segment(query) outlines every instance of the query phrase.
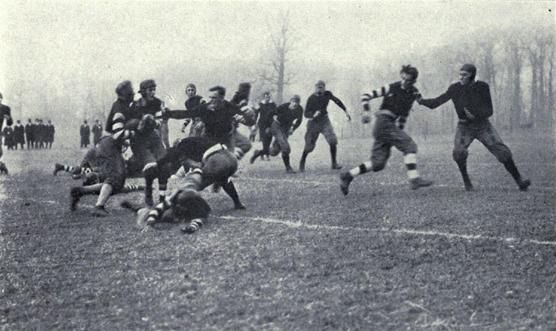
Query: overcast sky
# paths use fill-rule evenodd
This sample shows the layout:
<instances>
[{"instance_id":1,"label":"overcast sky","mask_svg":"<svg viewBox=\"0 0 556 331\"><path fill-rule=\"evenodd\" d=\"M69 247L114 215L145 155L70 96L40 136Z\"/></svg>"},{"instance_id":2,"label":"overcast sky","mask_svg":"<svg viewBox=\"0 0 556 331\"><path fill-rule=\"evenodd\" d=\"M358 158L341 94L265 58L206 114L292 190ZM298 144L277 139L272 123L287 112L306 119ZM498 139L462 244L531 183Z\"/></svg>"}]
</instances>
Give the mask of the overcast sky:
<instances>
[{"instance_id":1,"label":"overcast sky","mask_svg":"<svg viewBox=\"0 0 556 331\"><path fill-rule=\"evenodd\" d=\"M229 62L257 63L267 43L268 28L275 21L279 12L289 10L297 42L296 61L316 63L334 63L340 66L348 66L353 63L370 64L377 58L411 49L424 49L458 39L464 34L477 29L490 29L508 25L554 24L553 1L475 1L471 2L451 1L382 1L354 2L350 1L326 2L256 2L236 1L232 2L106 1L3 1L0 22L2 42L0 49L0 90L4 89L17 78L55 81L61 77L73 76L117 81L126 78L147 77L172 63L185 63L198 67L225 67Z\"/></svg>"}]
</instances>

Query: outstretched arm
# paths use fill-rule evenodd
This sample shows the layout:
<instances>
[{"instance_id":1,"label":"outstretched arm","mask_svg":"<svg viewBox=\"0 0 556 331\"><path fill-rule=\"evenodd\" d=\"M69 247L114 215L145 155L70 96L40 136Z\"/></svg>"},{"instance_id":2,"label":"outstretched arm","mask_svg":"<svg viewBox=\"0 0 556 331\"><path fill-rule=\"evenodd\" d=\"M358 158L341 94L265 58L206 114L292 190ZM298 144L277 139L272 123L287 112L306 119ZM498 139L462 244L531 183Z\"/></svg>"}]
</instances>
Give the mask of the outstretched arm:
<instances>
[{"instance_id":1,"label":"outstretched arm","mask_svg":"<svg viewBox=\"0 0 556 331\"><path fill-rule=\"evenodd\" d=\"M350 119L351 121L351 117L347 111L346 107L345 106L341 100L335 96L330 92L330 99L343 110L346 115L349 121Z\"/></svg>"},{"instance_id":2,"label":"outstretched arm","mask_svg":"<svg viewBox=\"0 0 556 331\"><path fill-rule=\"evenodd\" d=\"M427 107L431 109L432 109L436 108L450 100L452 97L451 93L450 88L448 90L439 96L435 98L427 99L420 97L416 100L419 104Z\"/></svg>"}]
</instances>

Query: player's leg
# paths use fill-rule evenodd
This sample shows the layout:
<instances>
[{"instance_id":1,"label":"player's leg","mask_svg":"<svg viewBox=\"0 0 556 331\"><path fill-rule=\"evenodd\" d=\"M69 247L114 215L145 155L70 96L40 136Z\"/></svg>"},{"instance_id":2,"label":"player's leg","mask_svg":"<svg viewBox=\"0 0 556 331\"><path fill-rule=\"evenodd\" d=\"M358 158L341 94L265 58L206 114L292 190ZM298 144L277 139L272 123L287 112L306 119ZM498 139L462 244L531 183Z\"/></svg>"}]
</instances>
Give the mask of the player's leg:
<instances>
[{"instance_id":1,"label":"player's leg","mask_svg":"<svg viewBox=\"0 0 556 331\"><path fill-rule=\"evenodd\" d=\"M477 135L477 139L502 163L518 185L519 189L523 191L527 190L531 183L529 179L523 179L513 159L511 151L504 143L499 135L490 122L487 122L479 131Z\"/></svg>"},{"instance_id":2,"label":"player's leg","mask_svg":"<svg viewBox=\"0 0 556 331\"><path fill-rule=\"evenodd\" d=\"M470 178L467 170L467 166L468 148L475 138L475 131L467 125L462 123L458 123L454 140L453 158L457 165L463 179L465 188L468 191L473 191L474 189Z\"/></svg>"},{"instance_id":3,"label":"player's leg","mask_svg":"<svg viewBox=\"0 0 556 331\"><path fill-rule=\"evenodd\" d=\"M338 164L337 159L337 150L338 140L333 127L328 117L324 119L326 120L321 124L322 128L322 132L325 138L328 143L330 148L331 164L331 169L337 170L342 168L342 166Z\"/></svg>"},{"instance_id":4,"label":"player's leg","mask_svg":"<svg viewBox=\"0 0 556 331\"><path fill-rule=\"evenodd\" d=\"M304 172L305 170L306 159L309 153L311 153L314 149L320 133L321 132L319 124L312 120L307 121L307 126L305 136L305 144L303 152L300 160L299 169L300 172Z\"/></svg>"},{"instance_id":5,"label":"player's leg","mask_svg":"<svg viewBox=\"0 0 556 331\"><path fill-rule=\"evenodd\" d=\"M288 133L285 128L280 128L276 136L275 141L279 147L282 154L282 159L287 173L294 174L295 172L291 166L290 161L291 148L288 139Z\"/></svg>"},{"instance_id":6,"label":"player's leg","mask_svg":"<svg viewBox=\"0 0 556 331\"><path fill-rule=\"evenodd\" d=\"M401 129L400 129L395 125L389 128L390 143L404 154L404 163L406 167L411 189L415 190L421 187L432 186L433 181L424 179L420 176L417 167L417 145L409 135Z\"/></svg>"},{"instance_id":7,"label":"player's leg","mask_svg":"<svg viewBox=\"0 0 556 331\"><path fill-rule=\"evenodd\" d=\"M103 184L101 183L97 183L99 184L94 184L90 185L73 187L70 190L70 210L74 211L77 207L77 205L81 197L85 195L96 194L100 193Z\"/></svg>"},{"instance_id":8,"label":"player's leg","mask_svg":"<svg viewBox=\"0 0 556 331\"><path fill-rule=\"evenodd\" d=\"M248 138L240 133L235 129L232 136L232 141L233 149L231 150L237 159L237 160L241 160L244 156L246 154L251 150L252 146L252 145Z\"/></svg>"},{"instance_id":9,"label":"player's leg","mask_svg":"<svg viewBox=\"0 0 556 331\"><path fill-rule=\"evenodd\" d=\"M375 137L375 140L372 147L371 156L371 160L364 162L348 171L341 173L340 178L341 182L340 187L343 194L346 195L349 193L349 186L353 179L358 176L366 173L371 171L376 172L383 170L390 156L391 146L390 144Z\"/></svg>"}]
</instances>

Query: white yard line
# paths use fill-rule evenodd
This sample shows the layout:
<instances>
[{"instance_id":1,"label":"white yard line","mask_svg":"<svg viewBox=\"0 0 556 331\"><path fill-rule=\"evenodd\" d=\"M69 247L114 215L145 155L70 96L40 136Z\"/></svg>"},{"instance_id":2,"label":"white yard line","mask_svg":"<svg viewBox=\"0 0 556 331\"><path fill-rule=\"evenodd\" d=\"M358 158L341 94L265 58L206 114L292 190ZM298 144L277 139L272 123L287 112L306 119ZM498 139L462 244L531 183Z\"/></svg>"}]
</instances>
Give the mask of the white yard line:
<instances>
[{"instance_id":1,"label":"white yard line","mask_svg":"<svg viewBox=\"0 0 556 331\"><path fill-rule=\"evenodd\" d=\"M339 186L339 179L335 176L329 181L319 181L313 180L293 179L264 178L248 177L240 177L236 179L239 182L244 181L267 182L280 182L298 184L316 185L327 186ZM556 187L546 186L535 186L534 182L530 188L531 191L537 190L553 192L556 192ZM384 183L386 182L377 182L373 185L386 186L402 186L409 185L408 182ZM463 189L463 184L459 185L439 184L435 183L432 187L438 187L459 189ZM477 188L499 189L502 187L500 186L481 186ZM514 187L517 192L517 187L511 186L507 187Z\"/></svg>"},{"instance_id":2,"label":"white yard line","mask_svg":"<svg viewBox=\"0 0 556 331\"><path fill-rule=\"evenodd\" d=\"M343 226L308 224L297 221L260 217L250 217L244 216L240 217L225 215L226 216L216 216L221 219L239 221L252 221L273 224L283 225L292 228L303 228L313 230L346 231L357 231L381 233L388 233L402 235L429 237L441 237L449 239L460 239L470 241L492 241L508 243L509 244L522 243L545 246L552 246L556 247L556 241L544 241L533 239L527 239L511 237L503 237L479 235L465 234L428 230L417 230L405 228L387 228L385 227L377 228L347 227Z\"/></svg>"}]
</instances>

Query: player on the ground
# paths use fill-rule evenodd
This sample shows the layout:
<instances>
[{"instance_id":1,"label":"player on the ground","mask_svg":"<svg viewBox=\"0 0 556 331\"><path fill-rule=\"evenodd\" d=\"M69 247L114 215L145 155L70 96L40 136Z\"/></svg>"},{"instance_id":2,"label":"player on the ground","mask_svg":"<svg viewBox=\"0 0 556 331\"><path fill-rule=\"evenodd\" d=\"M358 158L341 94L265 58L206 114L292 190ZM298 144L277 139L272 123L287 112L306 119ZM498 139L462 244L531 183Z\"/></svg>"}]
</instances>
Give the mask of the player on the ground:
<instances>
[{"instance_id":1,"label":"player on the ground","mask_svg":"<svg viewBox=\"0 0 556 331\"><path fill-rule=\"evenodd\" d=\"M9 126L13 124L13 120L11 116L11 108L6 105L2 104L3 96L0 92L0 132L3 132L3 128L4 122ZM0 168L7 173L7 168L4 163L0 162ZM1 140L0 143L0 160L1 160L3 154Z\"/></svg>"},{"instance_id":2,"label":"player on the ground","mask_svg":"<svg viewBox=\"0 0 556 331\"><path fill-rule=\"evenodd\" d=\"M188 166L194 165L194 169L185 176L185 182L180 189L171 195L172 197L161 202L149 213L147 220L147 224L152 224L161 219L166 210L169 209L184 207L179 204L175 204L175 197L180 196L181 192L193 191L198 192L210 185L215 184L223 188L233 201L235 209L245 209L239 198L236 188L231 180L231 176L237 171L238 163L237 157L230 152L226 146L221 143L216 143L210 139L205 137L191 137L181 139L178 143L167 151L166 155L157 161L157 167L150 168L146 176L156 177L162 174L167 177L176 172L185 164ZM204 223L202 218L193 221L184 228L184 232L188 233L195 232Z\"/></svg>"},{"instance_id":3,"label":"player on the ground","mask_svg":"<svg viewBox=\"0 0 556 331\"><path fill-rule=\"evenodd\" d=\"M301 172L305 171L306 158L314 149L319 135L323 134L330 147L331 165L331 169L340 169L343 167L337 163L337 147L338 141L332 125L328 116L327 106L331 100L344 111L349 122L351 118L345 106L342 101L333 95L330 91L326 90L324 81L319 80L315 85L315 92L308 98L305 110L305 117L308 118L307 125L307 130L305 136L305 145L299 166Z\"/></svg>"},{"instance_id":4,"label":"player on the ground","mask_svg":"<svg viewBox=\"0 0 556 331\"><path fill-rule=\"evenodd\" d=\"M259 104L257 109L255 109L255 118L259 131L259 135L262 145L262 150L255 150L250 160L250 163L254 163L254 161L260 156L262 160L266 157L269 161L270 151L270 147L272 140L273 134L272 136L271 127L273 120L272 116L275 112L277 107L275 103L272 101L270 92L266 91L263 95L263 100Z\"/></svg>"},{"instance_id":5,"label":"player on the ground","mask_svg":"<svg viewBox=\"0 0 556 331\"><path fill-rule=\"evenodd\" d=\"M70 193L71 204L69 209L75 210L81 197L85 195L97 194L99 195L92 215L100 217L109 215L104 206L111 195L144 189L139 185L125 185L126 173L125 162L121 153L123 142L123 138L117 139L108 134L100 138L100 141L87 152L80 166L72 166L55 163L54 176L60 171L65 171L73 174L75 179L80 178L84 179L83 186L76 186L71 188Z\"/></svg>"},{"instance_id":6,"label":"player on the ground","mask_svg":"<svg viewBox=\"0 0 556 331\"><path fill-rule=\"evenodd\" d=\"M465 64L460 68L459 80L448 87L447 91L436 98L430 99L417 99L418 103L432 109L452 100L459 119L454 140L453 158L460 170L466 191L473 191L474 187L467 171L468 148L475 139L479 140L505 167L516 182L520 190L526 191L531 183L529 179L523 179L514 162L511 151L504 143L501 138L488 119L493 113L493 108L489 86L486 82L475 80L477 68L472 64Z\"/></svg>"},{"instance_id":7,"label":"player on the ground","mask_svg":"<svg viewBox=\"0 0 556 331\"><path fill-rule=\"evenodd\" d=\"M271 129L271 133L274 138L270 151L270 156L275 156L281 153L284 164L286 168L286 172L291 174L295 173L290 163L290 159L291 149L287 138L301 125L303 116L303 109L300 104L300 98L298 95L294 95L290 100L291 101L281 105L271 114L272 120Z\"/></svg>"},{"instance_id":8,"label":"player on the ground","mask_svg":"<svg viewBox=\"0 0 556 331\"><path fill-rule=\"evenodd\" d=\"M414 86L418 76L418 70L414 66L403 66L400 72L401 81L390 84L362 96L362 105L365 112L370 112L370 100L375 98L384 97L380 109L377 113L373 131L374 142L371 154L371 160L363 163L349 171L344 172L340 175L341 183L341 189L344 195L348 194L350 184L354 177L371 171L376 172L381 171L385 167L391 152L391 148L395 147L404 154L404 161L409 179L411 189L430 186L434 182L420 178L417 168L417 145L413 140L403 129L407 118L414 102L418 96L418 91ZM370 123L370 117L366 113L363 117L363 123Z\"/></svg>"}]
</instances>

